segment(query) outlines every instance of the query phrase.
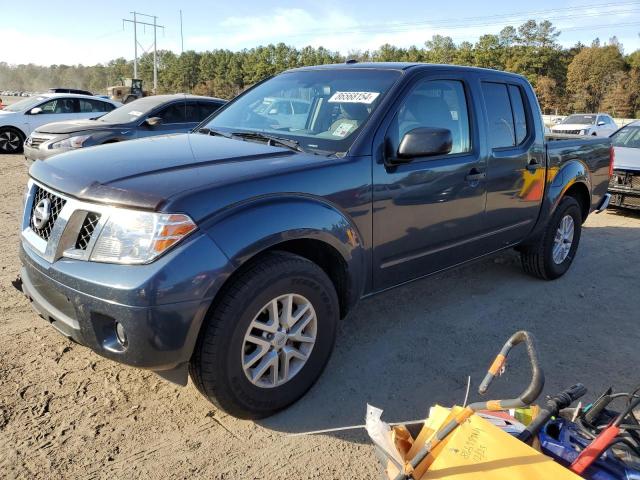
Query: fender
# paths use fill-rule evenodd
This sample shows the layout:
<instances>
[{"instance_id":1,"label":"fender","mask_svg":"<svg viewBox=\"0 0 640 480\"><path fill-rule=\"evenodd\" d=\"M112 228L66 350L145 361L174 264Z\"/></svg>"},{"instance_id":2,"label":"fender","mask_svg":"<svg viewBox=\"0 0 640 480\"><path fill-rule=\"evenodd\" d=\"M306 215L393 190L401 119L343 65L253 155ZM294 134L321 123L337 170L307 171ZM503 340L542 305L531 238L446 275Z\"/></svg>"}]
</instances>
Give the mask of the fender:
<instances>
[{"instance_id":1,"label":"fender","mask_svg":"<svg viewBox=\"0 0 640 480\"><path fill-rule=\"evenodd\" d=\"M350 218L335 205L325 199L303 194L279 194L257 197L234 205L207 220L202 227L229 259L235 270L259 253L286 241L308 239L320 241L332 247L341 255L347 266L347 274L349 282L349 307L353 306L362 295L365 287L365 281L369 273L366 267L366 252L362 236Z\"/></svg>"},{"instance_id":2,"label":"fender","mask_svg":"<svg viewBox=\"0 0 640 480\"><path fill-rule=\"evenodd\" d=\"M536 224L532 231L522 244L535 242L543 232L549 220L555 211L567 190L577 183L585 185L589 193L591 204L591 194L592 190L591 177L588 166L580 160L575 158L562 163L560 166L552 165L552 158L549 162L545 191L539 216Z\"/></svg>"}]
</instances>

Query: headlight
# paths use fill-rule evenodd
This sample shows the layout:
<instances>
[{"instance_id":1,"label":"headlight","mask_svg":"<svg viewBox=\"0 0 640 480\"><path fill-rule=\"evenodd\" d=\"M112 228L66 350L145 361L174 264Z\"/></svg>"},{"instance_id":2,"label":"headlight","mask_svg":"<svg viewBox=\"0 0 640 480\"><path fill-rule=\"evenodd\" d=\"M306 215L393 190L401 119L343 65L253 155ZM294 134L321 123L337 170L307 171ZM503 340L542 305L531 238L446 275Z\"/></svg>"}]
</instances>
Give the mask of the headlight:
<instances>
[{"instance_id":1,"label":"headlight","mask_svg":"<svg viewBox=\"0 0 640 480\"><path fill-rule=\"evenodd\" d=\"M74 136L54 143L50 145L50 149L74 149L83 147L83 143L91 136L89 135L83 135L79 136Z\"/></svg>"},{"instance_id":2,"label":"headlight","mask_svg":"<svg viewBox=\"0 0 640 480\"><path fill-rule=\"evenodd\" d=\"M581 130L580 130L579 134L582 135L587 135L589 131L588 129L583 129Z\"/></svg>"},{"instance_id":3,"label":"headlight","mask_svg":"<svg viewBox=\"0 0 640 480\"><path fill-rule=\"evenodd\" d=\"M196 225L188 216L181 214L166 214L119 209L115 209L100 232L90 257L90 261L126 264L141 264L148 263L179 242L196 229Z\"/></svg>"}]
</instances>

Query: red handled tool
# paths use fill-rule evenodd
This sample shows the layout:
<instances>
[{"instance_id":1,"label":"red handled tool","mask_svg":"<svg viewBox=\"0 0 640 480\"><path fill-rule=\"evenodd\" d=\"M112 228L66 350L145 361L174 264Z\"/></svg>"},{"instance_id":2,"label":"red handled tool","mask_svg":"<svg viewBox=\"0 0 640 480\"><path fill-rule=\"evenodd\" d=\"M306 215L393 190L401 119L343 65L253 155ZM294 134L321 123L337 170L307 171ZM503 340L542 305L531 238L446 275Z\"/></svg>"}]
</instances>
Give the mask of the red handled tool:
<instances>
[{"instance_id":1,"label":"red handled tool","mask_svg":"<svg viewBox=\"0 0 640 480\"><path fill-rule=\"evenodd\" d=\"M627 417L640 403L640 398L637 398L631 402L627 408L615 418L613 422L602 431L580 454L571 465L570 469L578 475L582 475L602 454L611 445L621 432L620 425L623 419Z\"/></svg>"}]
</instances>

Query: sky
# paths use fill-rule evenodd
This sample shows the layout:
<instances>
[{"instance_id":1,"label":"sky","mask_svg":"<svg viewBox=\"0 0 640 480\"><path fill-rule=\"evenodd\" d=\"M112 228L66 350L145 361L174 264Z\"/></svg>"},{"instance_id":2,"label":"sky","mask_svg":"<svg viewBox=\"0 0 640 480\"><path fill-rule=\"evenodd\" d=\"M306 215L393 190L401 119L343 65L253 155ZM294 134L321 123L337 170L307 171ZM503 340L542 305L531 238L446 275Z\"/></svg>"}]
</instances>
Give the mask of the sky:
<instances>
[{"instance_id":1,"label":"sky","mask_svg":"<svg viewBox=\"0 0 640 480\"><path fill-rule=\"evenodd\" d=\"M180 9L183 15L184 50L201 51L222 48L234 50L281 42L298 47L307 45L320 46L345 54L354 50L373 50L385 43L406 47L413 45L421 46L435 34L451 36L455 42L468 41L474 42L485 33L497 33L506 25L517 26L528 19L550 20L562 33L558 40L566 47L581 41L588 45L597 36L604 42L616 35L628 54L640 48L640 0L591 0L562 2L546 0L518 4L512 1L453 0L449 1L417 0L275 0L244 0L240 2L213 0L168 1L67 0L53 4L48 0L26 0L19 3L0 0L0 12L0 60L10 64L33 63L41 65L60 64L77 64L92 65L120 57L132 59L134 55L133 25L128 23L123 26L122 18L132 18L131 10L158 16L157 23L166 27L158 31L157 48L181 52ZM139 52L151 49L153 42L153 28L138 26ZM137 17L152 24L153 18Z\"/></svg>"}]
</instances>

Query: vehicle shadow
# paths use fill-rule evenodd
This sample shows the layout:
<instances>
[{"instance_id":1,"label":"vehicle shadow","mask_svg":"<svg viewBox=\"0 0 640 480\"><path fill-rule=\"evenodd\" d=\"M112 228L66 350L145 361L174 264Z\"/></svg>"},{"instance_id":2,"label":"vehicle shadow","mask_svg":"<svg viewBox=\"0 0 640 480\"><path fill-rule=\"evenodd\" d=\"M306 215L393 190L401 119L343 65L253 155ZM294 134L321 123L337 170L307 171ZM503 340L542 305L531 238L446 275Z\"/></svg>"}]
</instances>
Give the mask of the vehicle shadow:
<instances>
[{"instance_id":1,"label":"vehicle shadow","mask_svg":"<svg viewBox=\"0 0 640 480\"><path fill-rule=\"evenodd\" d=\"M631 313L636 308L633 296L618 287L630 279L640 286L640 262L629 264L626 252L640 248L640 221L628 228L586 225L579 254L571 269L563 278L548 283L522 274L518 254L511 251L364 300L340 326L335 351L323 375L304 398L284 411L258 423L266 428L282 432L297 433L363 424L367 402L385 410L384 419L390 422L425 418L431 405L462 404L468 375L472 380L470 400L478 399L477 388L492 360L508 337L517 330L526 329L535 335L542 365L547 375L546 392L555 392L580 381L587 384L593 395L610 384L623 388L639 381L624 374L637 350L640 333ZM489 398L507 398L517 396L529 382L529 370L524 348L515 348L509 360L507 372L491 386ZM361 429L327 434L358 443L368 443L366 432Z\"/></svg>"}]
</instances>

